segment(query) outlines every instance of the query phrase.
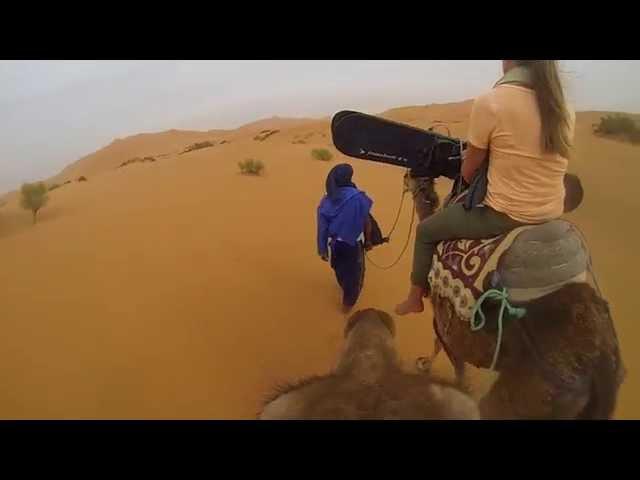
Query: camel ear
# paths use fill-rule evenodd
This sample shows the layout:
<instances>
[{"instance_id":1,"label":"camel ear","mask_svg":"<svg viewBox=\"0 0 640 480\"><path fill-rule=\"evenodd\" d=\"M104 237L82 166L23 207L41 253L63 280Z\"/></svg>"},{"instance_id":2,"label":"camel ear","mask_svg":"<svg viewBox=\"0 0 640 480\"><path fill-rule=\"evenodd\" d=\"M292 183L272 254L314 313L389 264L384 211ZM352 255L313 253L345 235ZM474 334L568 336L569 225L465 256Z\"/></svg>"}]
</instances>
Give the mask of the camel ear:
<instances>
[{"instance_id":1,"label":"camel ear","mask_svg":"<svg viewBox=\"0 0 640 480\"><path fill-rule=\"evenodd\" d=\"M565 192L564 207L564 213L572 212L580 206L583 200L584 192L581 182L578 176L573 174L565 174L564 179Z\"/></svg>"}]
</instances>

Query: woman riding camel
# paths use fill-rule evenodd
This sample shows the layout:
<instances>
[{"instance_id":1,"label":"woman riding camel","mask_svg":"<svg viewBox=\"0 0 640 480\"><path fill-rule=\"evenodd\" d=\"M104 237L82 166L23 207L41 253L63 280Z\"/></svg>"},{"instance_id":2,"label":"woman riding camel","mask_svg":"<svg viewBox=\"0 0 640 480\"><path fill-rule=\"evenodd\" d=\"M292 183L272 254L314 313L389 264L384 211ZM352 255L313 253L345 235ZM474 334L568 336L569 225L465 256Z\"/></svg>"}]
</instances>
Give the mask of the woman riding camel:
<instances>
[{"instance_id":1,"label":"woman riding camel","mask_svg":"<svg viewBox=\"0 0 640 480\"><path fill-rule=\"evenodd\" d=\"M398 315L423 312L423 298L429 294L427 280L437 243L445 240L490 238L507 232L521 225L543 223L560 217L564 211L565 193L564 181L574 131L575 115L568 109L560 79L557 62L553 60L504 60L502 64L504 75L489 92L477 98L472 107L468 136L468 147L465 151L461 174L466 182L470 183L488 155L488 185L483 204L468 210L460 203L450 205L419 224L416 234L410 290L407 299L395 307Z\"/></svg>"}]
</instances>

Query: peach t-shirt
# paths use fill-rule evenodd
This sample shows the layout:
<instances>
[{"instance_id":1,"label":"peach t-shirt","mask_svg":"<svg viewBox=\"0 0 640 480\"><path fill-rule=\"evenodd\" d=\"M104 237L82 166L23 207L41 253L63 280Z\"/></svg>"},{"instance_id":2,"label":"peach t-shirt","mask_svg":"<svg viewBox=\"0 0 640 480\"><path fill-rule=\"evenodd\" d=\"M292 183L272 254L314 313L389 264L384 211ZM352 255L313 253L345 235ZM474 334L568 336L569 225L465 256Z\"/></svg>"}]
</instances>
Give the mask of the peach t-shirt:
<instances>
[{"instance_id":1,"label":"peach t-shirt","mask_svg":"<svg viewBox=\"0 0 640 480\"><path fill-rule=\"evenodd\" d=\"M541 123L535 92L525 87L507 84L498 86L475 100L471 114L468 141L476 147L489 150L488 186L484 204L517 220L526 223L540 223L562 216L565 192L563 180L568 166L568 160L557 154L544 153L542 148ZM575 116L571 111L571 138L574 130Z\"/></svg>"}]
</instances>

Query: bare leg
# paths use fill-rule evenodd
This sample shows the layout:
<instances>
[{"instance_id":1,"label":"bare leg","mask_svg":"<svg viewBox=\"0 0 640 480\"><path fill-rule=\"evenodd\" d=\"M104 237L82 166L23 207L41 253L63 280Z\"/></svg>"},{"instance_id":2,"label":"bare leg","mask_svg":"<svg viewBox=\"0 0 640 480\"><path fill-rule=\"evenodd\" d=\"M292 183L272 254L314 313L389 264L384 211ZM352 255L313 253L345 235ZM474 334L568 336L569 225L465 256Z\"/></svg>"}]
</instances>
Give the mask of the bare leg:
<instances>
[{"instance_id":1,"label":"bare leg","mask_svg":"<svg viewBox=\"0 0 640 480\"><path fill-rule=\"evenodd\" d=\"M464 238L469 239L476 239L489 238L509 231L522 224L504 214L487 207L466 210L462 204L454 204L422 221L417 227L415 239L411 277L411 287L407 299L396 307L395 312L399 315L405 315L409 313L421 313L424 309L423 298L428 282L428 278L437 244L443 240Z\"/></svg>"}]
</instances>

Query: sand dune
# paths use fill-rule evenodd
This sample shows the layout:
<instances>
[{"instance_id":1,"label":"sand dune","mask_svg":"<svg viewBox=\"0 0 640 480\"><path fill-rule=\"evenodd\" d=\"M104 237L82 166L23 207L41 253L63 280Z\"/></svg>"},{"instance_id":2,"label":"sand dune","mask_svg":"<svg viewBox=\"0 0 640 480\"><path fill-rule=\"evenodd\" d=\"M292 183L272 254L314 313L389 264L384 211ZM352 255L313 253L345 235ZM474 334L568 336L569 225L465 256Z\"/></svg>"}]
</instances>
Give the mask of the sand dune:
<instances>
[{"instance_id":1,"label":"sand dune","mask_svg":"<svg viewBox=\"0 0 640 480\"><path fill-rule=\"evenodd\" d=\"M258 132L262 130L268 130L276 129L281 130L305 126L317 122L317 119L293 118L271 117L266 119L259 120L242 126L235 131L239 134L248 134Z\"/></svg>"},{"instance_id":2,"label":"sand dune","mask_svg":"<svg viewBox=\"0 0 640 480\"><path fill-rule=\"evenodd\" d=\"M138 135L115 142L69 166L52 181L87 175L89 182L73 182L52 192L36 226L10 195L0 210L0 299L3 333L0 337L0 418L252 418L263 396L279 381L327 371L333 365L341 339L344 319L337 311L340 296L329 268L315 255L315 212L328 170L339 160L354 164L356 182L374 198L374 213L385 231L390 227L401 195L402 170L388 166L346 159L332 149L328 120L267 119L233 131L190 132L176 131ZM585 203L572 217L589 237L600 283L611 304L629 374L618 403L617 418L638 418L640 386L635 370L640 358L632 343L638 334L635 318L638 302L632 290L640 262L632 249L638 230L633 220L640 204L634 180L640 169L639 148L593 136L590 127L598 113L578 114L577 149L571 168L582 176L586 189ZM394 269L384 272L368 266L365 290L358 306L390 309L407 292L410 255L406 255ZM424 128L444 120L454 135L465 136L470 103L393 109L383 115ZM424 315L398 320L398 345L403 359L410 368L416 357L431 351L433 336L429 308ZM370 253L378 263L390 263L401 249L408 227L410 213L406 209L391 243ZM263 178L239 176L237 162L246 158L261 159L267 167ZM179 155L191 143L225 138L231 142ZM311 148L328 148L335 154L332 163L311 160ZM116 168L128 158L157 155L158 161ZM488 385L490 374L473 372L478 394ZM434 368L450 376L451 367L442 356ZM253 140L261 130L280 130L263 141ZM443 180L438 187L444 194L448 185Z\"/></svg>"}]
</instances>

